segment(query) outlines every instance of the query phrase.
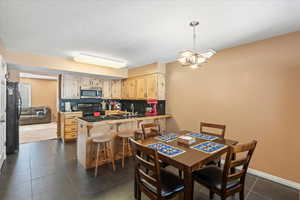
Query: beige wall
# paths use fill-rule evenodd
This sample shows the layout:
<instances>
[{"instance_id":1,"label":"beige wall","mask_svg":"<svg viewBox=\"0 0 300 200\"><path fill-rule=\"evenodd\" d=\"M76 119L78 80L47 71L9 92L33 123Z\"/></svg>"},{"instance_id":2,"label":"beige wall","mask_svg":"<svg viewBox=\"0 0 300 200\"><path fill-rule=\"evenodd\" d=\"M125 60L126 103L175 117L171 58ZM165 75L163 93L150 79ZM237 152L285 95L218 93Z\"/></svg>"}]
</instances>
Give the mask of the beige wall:
<instances>
[{"instance_id":1,"label":"beige wall","mask_svg":"<svg viewBox=\"0 0 300 200\"><path fill-rule=\"evenodd\" d=\"M57 114L57 91L58 85L57 80L34 79L31 78L20 78L20 83L26 83L31 85L31 102L33 107L38 106L47 106L51 108L52 116L52 120L53 122L56 118Z\"/></svg>"},{"instance_id":2,"label":"beige wall","mask_svg":"<svg viewBox=\"0 0 300 200\"><path fill-rule=\"evenodd\" d=\"M168 130L177 129L199 130L199 121L227 124L226 137L245 142L254 139L258 140L258 145L250 167L259 170L300 183L300 162L299 158L300 148L300 38L300 31L282 36L261 41L220 51L205 65L201 68L196 70L180 67L176 62L167 64L167 112L172 114L175 119L168 122Z\"/></svg>"}]
</instances>

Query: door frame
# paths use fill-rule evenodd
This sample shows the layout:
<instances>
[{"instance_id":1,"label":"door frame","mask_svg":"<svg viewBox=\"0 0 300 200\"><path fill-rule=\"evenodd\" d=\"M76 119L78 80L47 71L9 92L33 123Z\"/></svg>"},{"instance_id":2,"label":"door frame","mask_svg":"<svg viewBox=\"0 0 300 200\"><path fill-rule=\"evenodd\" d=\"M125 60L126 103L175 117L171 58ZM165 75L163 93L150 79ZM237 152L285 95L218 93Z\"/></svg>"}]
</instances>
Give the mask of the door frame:
<instances>
[{"instance_id":1,"label":"door frame","mask_svg":"<svg viewBox=\"0 0 300 200\"><path fill-rule=\"evenodd\" d=\"M3 68L1 69L0 70L0 93L3 92L4 92L4 94L0 94L0 96L2 103L0 101L0 170L6 158L6 83L7 67L2 56L0 54L0 68Z\"/></svg>"}]
</instances>

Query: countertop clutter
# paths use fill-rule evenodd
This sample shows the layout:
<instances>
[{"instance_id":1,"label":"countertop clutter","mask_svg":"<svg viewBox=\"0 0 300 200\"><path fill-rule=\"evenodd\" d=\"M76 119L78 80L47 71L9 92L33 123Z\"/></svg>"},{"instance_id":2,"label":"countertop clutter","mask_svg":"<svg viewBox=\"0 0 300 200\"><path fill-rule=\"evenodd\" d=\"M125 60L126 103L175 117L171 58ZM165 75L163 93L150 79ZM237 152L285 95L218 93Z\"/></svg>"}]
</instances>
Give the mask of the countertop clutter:
<instances>
[{"instance_id":1,"label":"countertop clutter","mask_svg":"<svg viewBox=\"0 0 300 200\"><path fill-rule=\"evenodd\" d=\"M98 117L92 116L80 117L79 119L83 120L87 122L95 122L113 120L118 120L118 121L126 119L124 120L126 120L130 119L135 120L143 118L148 119L161 118L161 117L165 118L171 116L169 115L163 115L147 116L142 114L128 115L124 114L120 115L119 114L117 115L112 115L96 116Z\"/></svg>"}]
</instances>

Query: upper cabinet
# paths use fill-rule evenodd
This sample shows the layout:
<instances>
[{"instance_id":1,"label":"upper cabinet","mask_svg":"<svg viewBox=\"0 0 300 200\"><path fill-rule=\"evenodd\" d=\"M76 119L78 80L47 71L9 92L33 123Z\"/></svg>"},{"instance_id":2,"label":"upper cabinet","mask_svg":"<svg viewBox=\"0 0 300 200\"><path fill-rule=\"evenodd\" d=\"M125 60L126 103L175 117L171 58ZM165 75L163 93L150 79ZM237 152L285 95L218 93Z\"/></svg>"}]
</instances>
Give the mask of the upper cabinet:
<instances>
[{"instance_id":1,"label":"upper cabinet","mask_svg":"<svg viewBox=\"0 0 300 200\"><path fill-rule=\"evenodd\" d=\"M112 80L111 83L111 98L114 99L121 99L122 97L122 81L120 80Z\"/></svg>"},{"instance_id":2,"label":"upper cabinet","mask_svg":"<svg viewBox=\"0 0 300 200\"><path fill-rule=\"evenodd\" d=\"M146 83L147 85L146 89L147 99L156 99L160 98L158 96L157 78L157 74L153 75L150 75L146 77Z\"/></svg>"},{"instance_id":3,"label":"upper cabinet","mask_svg":"<svg viewBox=\"0 0 300 200\"><path fill-rule=\"evenodd\" d=\"M80 97L80 79L76 78L77 77L67 75L63 75L61 78L61 98L64 99L79 99Z\"/></svg>"},{"instance_id":4,"label":"upper cabinet","mask_svg":"<svg viewBox=\"0 0 300 200\"><path fill-rule=\"evenodd\" d=\"M146 78L142 77L140 78L139 78L135 80L136 82L136 99L143 99L147 98L146 80Z\"/></svg>"},{"instance_id":5,"label":"upper cabinet","mask_svg":"<svg viewBox=\"0 0 300 200\"><path fill-rule=\"evenodd\" d=\"M84 77L78 78L80 81L80 88L85 89L98 89L103 87L103 80L99 79Z\"/></svg>"},{"instance_id":6,"label":"upper cabinet","mask_svg":"<svg viewBox=\"0 0 300 200\"><path fill-rule=\"evenodd\" d=\"M60 76L61 98L66 99L80 99L80 89L102 89L102 99L117 99L146 100L150 99L165 100L165 65L160 63L154 63L129 70L128 72L129 78L122 80L118 80L100 79L84 77L79 77L68 75L64 75Z\"/></svg>"},{"instance_id":7,"label":"upper cabinet","mask_svg":"<svg viewBox=\"0 0 300 200\"><path fill-rule=\"evenodd\" d=\"M102 94L102 98L105 99L110 99L112 97L111 86L111 80L103 80Z\"/></svg>"},{"instance_id":8,"label":"upper cabinet","mask_svg":"<svg viewBox=\"0 0 300 200\"><path fill-rule=\"evenodd\" d=\"M162 74L157 73L155 74L146 75L130 78L129 78L123 81L122 92L122 98L125 99L130 99L145 100L150 99L165 100L165 76Z\"/></svg>"}]
</instances>

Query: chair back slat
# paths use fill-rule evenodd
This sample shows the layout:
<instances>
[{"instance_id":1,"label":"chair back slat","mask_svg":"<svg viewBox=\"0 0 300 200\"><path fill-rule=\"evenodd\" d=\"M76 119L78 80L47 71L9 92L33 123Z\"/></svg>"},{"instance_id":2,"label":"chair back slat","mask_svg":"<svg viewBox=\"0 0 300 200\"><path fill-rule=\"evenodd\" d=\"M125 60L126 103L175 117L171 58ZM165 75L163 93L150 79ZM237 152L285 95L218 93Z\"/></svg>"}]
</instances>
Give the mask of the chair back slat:
<instances>
[{"instance_id":1,"label":"chair back slat","mask_svg":"<svg viewBox=\"0 0 300 200\"><path fill-rule=\"evenodd\" d=\"M141 179L143 179L152 185L156 187L158 187L158 184L157 179L154 178L144 172L143 170L139 169L138 168L138 172Z\"/></svg>"},{"instance_id":2,"label":"chair back slat","mask_svg":"<svg viewBox=\"0 0 300 200\"><path fill-rule=\"evenodd\" d=\"M240 187L244 185L245 183L245 178L249 165L251 159L254 151L256 147L257 141L256 142L255 140L251 142L246 144L231 146L230 147L227 153L225 163L223 170L223 174L222 189L224 191L226 191L226 189L228 182L233 181L239 181L239 184L235 187ZM232 174L230 173L232 168L238 166L242 166L242 169L238 172ZM239 154L245 154L246 152L246 157L244 157L236 159L238 153Z\"/></svg>"},{"instance_id":3,"label":"chair back slat","mask_svg":"<svg viewBox=\"0 0 300 200\"><path fill-rule=\"evenodd\" d=\"M150 137L156 136L160 134L160 125L157 123L145 123L141 125L142 129L143 137L143 139L146 139Z\"/></svg>"},{"instance_id":4,"label":"chair back slat","mask_svg":"<svg viewBox=\"0 0 300 200\"><path fill-rule=\"evenodd\" d=\"M161 192L161 184L160 169L160 165L158 159L158 154L156 150L146 147L134 140L134 139L130 138L130 141L132 145L132 148L135 161L135 172L137 177L137 181L142 184L146 181L146 182L150 184L154 187L156 192L155 196L160 196ZM153 193L153 192L149 190L148 193Z\"/></svg>"},{"instance_id":5,"label":"chair back slat","mask_svg":"<svg viewBox=\"0 0 300 200\"><path fill-rule=\"evenodd\" d=\"M201 133L205 133L211 135L223 138L225 137L226 126L225 125L215 124L203 122L200 122L200 131ZM220 133L215 133L210 131L204 130L208 128L211 128L220 130Z\"/></svg>"},{"instance_id":6,"label":"chair back slat","mask_svg":"<svg viewBox=\"0 0 300 200\"><path fill-rule=\"evenodd\" d=\"M244 175L245 171L246 170L242 170L233 174L228 175L227 179L229 180L227 181L233 181L239 179Z\"/></svg>"},{"instance_id":7,"label":"chair back slat","mask_svg":"<svg viewBox=\"0 0 300 200\"><path fill-rule=\"evenodd\" d=\"M242 158L242 159L233 160L230 164L230 168L232 168L243 165L247 162L247 159L246 158Z\"/></svg>"},{"instance_id":8,"label":"chair back slat","mask_svg":"<svg viewBox=\"0 0 300 200\"><path fill-rule=\"evenodd\" d=\"M155 164L151 163L151 162L146 160L138 155L136 155L136 161L145 168L149 170L154 171L155 169Z\"/></svg>"}]
</instances>

